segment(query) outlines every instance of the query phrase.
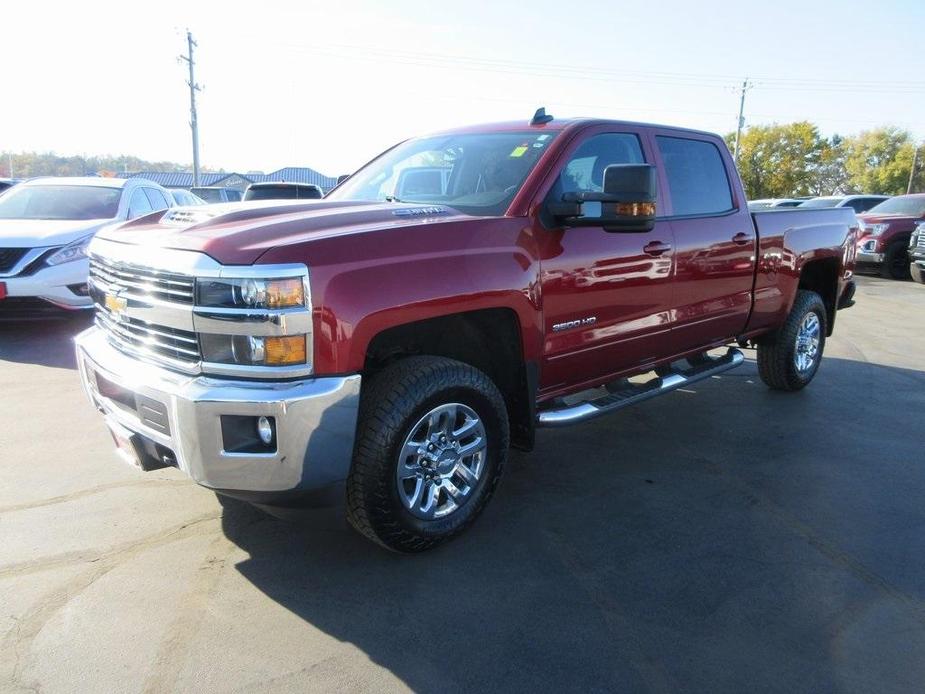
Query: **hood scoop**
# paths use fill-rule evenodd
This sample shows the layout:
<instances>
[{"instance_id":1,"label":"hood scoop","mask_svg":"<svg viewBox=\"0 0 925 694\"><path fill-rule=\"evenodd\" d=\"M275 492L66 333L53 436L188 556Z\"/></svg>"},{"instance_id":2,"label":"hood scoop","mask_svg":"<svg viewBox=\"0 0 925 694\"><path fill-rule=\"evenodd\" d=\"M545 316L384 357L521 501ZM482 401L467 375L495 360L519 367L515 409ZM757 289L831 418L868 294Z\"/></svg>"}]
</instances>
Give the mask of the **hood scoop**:
<instances>
[{"instance_id":1,"label":"hood scoop","mask_svg":"<svg viewBox=\"0 0 925 694\"><path fill-rule=\"evenodd\" d=\"M201 223L209 220L217 216L216 212L207 209L185 208L175 208L170 210L161 218L160 223L167 226L182 228Z\"/></svg>"}]
</instances>

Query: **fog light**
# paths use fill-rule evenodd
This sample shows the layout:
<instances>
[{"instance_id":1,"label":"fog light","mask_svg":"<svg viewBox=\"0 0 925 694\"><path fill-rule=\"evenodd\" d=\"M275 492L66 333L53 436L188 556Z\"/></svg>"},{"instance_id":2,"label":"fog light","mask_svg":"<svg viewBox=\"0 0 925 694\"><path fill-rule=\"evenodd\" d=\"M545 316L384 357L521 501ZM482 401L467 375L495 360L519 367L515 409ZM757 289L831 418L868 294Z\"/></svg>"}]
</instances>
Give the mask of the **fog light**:
<instances>
[{"instance_id":1,"label":"fog light","mask_svg":"<svg viewBox=\"0 0 925 694\"><path fill-rule=\"evenodd\" d=\"M260 416L257 421L257 433L263 443L268 446L273 442L273 429L270 420L265 416Z\"/></svg>"}]
</instances>

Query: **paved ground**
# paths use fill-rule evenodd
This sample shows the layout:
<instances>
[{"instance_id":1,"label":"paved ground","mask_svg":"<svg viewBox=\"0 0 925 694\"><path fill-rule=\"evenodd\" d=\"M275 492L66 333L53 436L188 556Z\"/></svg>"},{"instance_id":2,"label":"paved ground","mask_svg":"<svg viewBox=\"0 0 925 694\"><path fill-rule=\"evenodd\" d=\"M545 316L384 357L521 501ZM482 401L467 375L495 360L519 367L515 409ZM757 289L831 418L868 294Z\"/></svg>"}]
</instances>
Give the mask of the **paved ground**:
<instances>
[{"instance_id":1,"label":"paved ground","mask_svg":"<svg viewBox=\"0 0 925 694\"><path fill-rule=\"evenodd\" d=\"M474 530L444 549L416 558L389 555L358 537L332 512L285 523L239 502L221 502L173 470L142 474L116 461L100 419L82 396L68 344L79 324L0 327L0 690L7 691L458 691L490 688L501 691L921 692L925 676L925 286L864 279L857 307L843 313L815 384L799 395L771 393L758 381L753 361L724 377L575 429L541 432L537 454L515 456L497 496Z\"/></svg>"}]
</instances>

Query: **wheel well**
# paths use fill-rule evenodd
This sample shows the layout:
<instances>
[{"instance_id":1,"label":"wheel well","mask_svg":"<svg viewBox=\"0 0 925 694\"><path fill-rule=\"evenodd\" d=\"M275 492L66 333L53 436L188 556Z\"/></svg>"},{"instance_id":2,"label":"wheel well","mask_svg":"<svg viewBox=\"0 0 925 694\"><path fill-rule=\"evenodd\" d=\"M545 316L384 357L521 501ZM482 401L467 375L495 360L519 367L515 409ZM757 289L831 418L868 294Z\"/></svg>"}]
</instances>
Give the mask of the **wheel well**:
<instances>
[{"instance_id":1,"label":"wheel well","mask_svg":"<svg viewBox=\"0 0 925 694\"><path fill-rule=\"evenodd\" d=\"M511 440L515 447L527 450L533 447L537 374L536 365L525 362L519 324L516 314L511 309L486 309L423 320L390 328L375 336L369 344L365 357L364 376L371 376L386 366L401 358L417 355L443 356L468 364L486 373L500 390L505 400L511 427Z\"/></svg>"},{"instance_id":2,"label":"wheel well","mask_svg":"<svg viewBox=\"0 0 925 694\"><path fill-rule=\"evenodd\" d=\"M820 295L826 307L827 319L827 334L831 336L834 326L836 313L839 264L838 258L824 258L806 263L802 268L798 288L813 291Z\"/></svg>"}]
</instances>

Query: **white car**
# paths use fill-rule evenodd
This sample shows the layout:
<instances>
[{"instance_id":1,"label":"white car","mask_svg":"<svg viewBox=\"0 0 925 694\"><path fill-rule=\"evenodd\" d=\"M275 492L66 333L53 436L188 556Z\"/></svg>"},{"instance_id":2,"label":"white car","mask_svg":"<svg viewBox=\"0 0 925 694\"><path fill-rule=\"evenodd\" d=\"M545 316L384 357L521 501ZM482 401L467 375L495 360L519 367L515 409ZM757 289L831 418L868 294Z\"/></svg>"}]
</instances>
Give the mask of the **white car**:
<instances>
[{"instance_id":1,"label":"white car","mask_svg":"<svg viewBox=\"0 0 925 694\"><path fill-rule=\"evenodd\" d=\"M52 307L75 310L93 307L87 286L89 266L86 250L92 236L103 226L138 217L175 206L165 189L145 179L120 179L89 177L34 178L19 184L0 197L0 316L28 317L30 313L42 314Z\"/></svg>"}]
</instances>

